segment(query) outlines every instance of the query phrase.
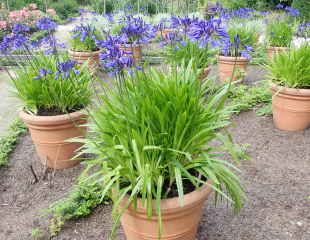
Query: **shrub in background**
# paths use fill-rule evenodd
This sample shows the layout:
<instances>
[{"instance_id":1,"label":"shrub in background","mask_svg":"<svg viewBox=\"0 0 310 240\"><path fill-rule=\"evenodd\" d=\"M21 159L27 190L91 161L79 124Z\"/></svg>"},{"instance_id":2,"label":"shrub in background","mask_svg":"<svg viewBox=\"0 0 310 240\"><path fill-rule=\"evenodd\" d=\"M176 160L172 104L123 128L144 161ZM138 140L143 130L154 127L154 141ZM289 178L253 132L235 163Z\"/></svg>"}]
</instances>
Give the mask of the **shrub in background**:
<instances>
[{"instance_id":1,"label":"shrub in background","mask_svg":"<svg viewBox=\"0 0 310 240\"><path fill-rule=\"evenodd\" d=\"M71 17L72 17L76 16L79 12L79 9L80 7L76 0L64 0L60 1L54 2L50 4L49 3L49 7L55 9L57 13L62 20L65 20Z\"/></svg>"}]
</instances>

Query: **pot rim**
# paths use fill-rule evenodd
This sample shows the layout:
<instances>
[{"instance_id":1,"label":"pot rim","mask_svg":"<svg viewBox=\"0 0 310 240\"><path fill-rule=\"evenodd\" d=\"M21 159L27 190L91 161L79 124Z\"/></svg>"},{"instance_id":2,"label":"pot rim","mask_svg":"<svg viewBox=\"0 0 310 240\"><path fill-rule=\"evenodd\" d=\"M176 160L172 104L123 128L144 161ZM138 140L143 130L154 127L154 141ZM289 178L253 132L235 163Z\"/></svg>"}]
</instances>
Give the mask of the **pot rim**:
<instances>
[{"instance_id":1,"label":"pot rim","mask_svg":"<svg viewBox=\"0 0 310 240\"><path fill-rule=\"evenodd\" d=\"M281 86L272 82L271 83L271 88L273 92L278 93L285 94L285 95L302 96L309 96L310 98L310 89L307 89L291 88L283 86Z\"/></svg>"},{"instance_id":2,"label":"pot rim","mask_svg":"<svg viewBox=\"0 0 310 240\"><path fill-rule=\"evenodd\" d=\"M268 46L267 49L270 50L288 50L289 48L290 47L276 46Z\"/></svg>"},{"instance_id":3,"label":"pot rim","mask_svg":"<svg viewBox=\"0 0 310 240\"><path fill-rule=\"evenodd\" d=\"M198 203L205 201L209 195L212 191L212 180L208 180L203 186L191 192L184 195L183 198L183 205L180 205L179 198L180 197L176 197L165 199L161 199L161 209L162 213L167 213L183 211L185 209L186 209L190 208L194 206ZM134 211L134 213L145 213L147 209L143 206L141 198L138 198L137 204L137 208L135 209L132 204L125 210L130 211ZM156 211L156 200L152 200L153 210L155 213ZM129 196L124 197L124 201L128 200Z\"/></svg>"},{"instance_id":4,"label":"pot rim","mask_svg":"<svg viewBox=\"0 0 310 240\"><path fill-rule=\"evenodd\" d=\"M85 117L86 118L87 116L84 111L84 109L74 112L66 114L59 115L53 116L43 116L31 115L27 113L26 113L23 108L19 113L20 118L27 124L41 126L46 126L59 125L67 123L70 121L75 122L73 121L78 121Z\"/></svg>"},{"instance_id":5,"label":"pot rim","mask_svg":"<svg viewBox=\"0 0 310 240\"><path fill-rule=\"evenodd\" d=\"M226 56L222 55L218 55L218 61L221 62L226 62L224 61L233 62L246 62L246 63L250 61L246 58L241 56L239 57Z\"/></svg>"},{"instance_id":6,"label":"pot rim","mask_svg":"<svg viewBox=\"0 0 310 240\"><path fill-rule=\"evenodd\" d=\"M85 55L95 55L101 52L103 50L99 49L95 51L76 51L72 49L68 49L69 54L79 54L83 53Z\"/></svg>"}]
</instances>

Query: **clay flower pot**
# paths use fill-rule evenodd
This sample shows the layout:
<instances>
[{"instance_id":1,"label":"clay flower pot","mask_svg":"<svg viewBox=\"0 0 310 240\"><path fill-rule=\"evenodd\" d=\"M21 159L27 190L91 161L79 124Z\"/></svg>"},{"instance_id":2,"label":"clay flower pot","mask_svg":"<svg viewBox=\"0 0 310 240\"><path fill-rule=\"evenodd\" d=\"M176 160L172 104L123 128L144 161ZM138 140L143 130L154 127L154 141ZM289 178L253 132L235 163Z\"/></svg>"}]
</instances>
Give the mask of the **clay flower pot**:
<instances>
[{"instance_id":1,"label":"clay flower pot","mask_svg":"<svg viewBox=\"0 0 310 240\"><path fill-rule=\"evenodd\" d=\"M162 233L161 240L195 240L198 226L203 212L203 206L205 201L208 197L212 190L212 188L208 185L206 185L188 194L184 195L184 205L180 207L179 198L175 198L165 199L161 201L162 221ZM153 240L158 239L158 218L156 215L150 218L147 217L147 212L140 200L138 200L137 208L135 211L132 205L126 210L121 219L121 221L127 240ZM156 213L155 200L153 213ZM211 184L210 180L208 183ZM122 204L124 207L124 202Z\"/></svg>"},{"instance_id":2,"label":"clay flower pot","mask_svg":"<svg viewBox=\"0 0 310 240\"><path fill-rule=\"evenodd\" d=\"M270 60L271 59L272 59L274 55L281 52L285 52L289 50L289 48L287 47L271 47L273 46L267 48L267 54Z\"/></svg>"},{"instance_id":3,"label":"clay flower pot","mask_svg":"<svg viewBox=\"0 0 310 240\"><path fill-rule=\"evenodd\" d=\"M86 131L85 127L80 127L81 124L85 124L87 120L86 115L80 112L76 112L64 115L52 116L39 116L31 115L22 110L19 115L28 127L39 158L43 164L50 168L57 169L63 169L72 167L79 164L79 160L72 160L76 150L82 146L80 143L75 143L67 142L68 139L85 136Z\"/></svg>"},{"instance_id":4,"label":"clay flower pot","mask_svg":"<svg viewBox=\"0 0 310 240\"><path fill-rule=\"evenodd\" d=\"M120 46L120 49L125 52L125 55L129 55L133 57L135 63L140 63L142 60L142 49L141 45L134 45L128 44L124 44Z\"/></svg>"},{"instance_id":5,"label":"clay flower pot","mask_svg":"<svg viewBox=\"0 0 310 240\"><path fill-rule=\"evenodd\" d=\"M96 51L82 52L71 50L69 49L68 51L70 59L74 60L75 61L79 64L82 65L87 62L88 62L88 66L90 73L95 73L97 70L99 66L100 59L99 58L100 50Z\"/></svg>"},{"instance_id":6,"label":"clay flower pot","mask_svg":"<svg viewBox=\"0 0 310 240\"><path fill-rule=\"evenodd\" d=\"M273 94L272 101L273 120L275 125L278 129L289 131L296 131L303 130L310 127L310 89L298 89L282 87L272 83L271 88Z\"/></svg>"},{"instance_id":7,"label":"clay flower pot","mask_svg":"<svg viewBox=\"0 0 310 240\"><path fill-rule=\"evenodd\" d=\"M157 33L159 36L165 38L163 39L167 39L168 38L168 34L170 33L174 33L176 31L174 29L166 28L164 29L163 29Z\"/></svg>"},{"instance_id":8,"label":"clay flower pot","mask_svg":"<svg viewBox=\"0 0 310 240\"><path fill-rule=\"evenodd\" d=\"M243 57L239 57L221 56L221 54L218 58L218 62L219 80L223 82L228 81L232 78L233 81L240 80L238 79L243 78L243 72L246 72L246 69L249 61L247 58ZM233 77L233 73L234 71L234 75Z\"/></svg>"}]
</instances>

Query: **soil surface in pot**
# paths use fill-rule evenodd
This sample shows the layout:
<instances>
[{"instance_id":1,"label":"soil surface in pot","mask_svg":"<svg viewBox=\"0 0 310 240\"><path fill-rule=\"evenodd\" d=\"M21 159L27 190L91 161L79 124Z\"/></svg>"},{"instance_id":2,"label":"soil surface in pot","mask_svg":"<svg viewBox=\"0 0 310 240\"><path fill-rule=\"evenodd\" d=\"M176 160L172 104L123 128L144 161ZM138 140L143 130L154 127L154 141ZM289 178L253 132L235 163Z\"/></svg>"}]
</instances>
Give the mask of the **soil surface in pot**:
<instances>
[{"instance_id":1,"label":"soil surface in pot","mask_svg":"<svg viewBox=\"0 0 310 240\"><path fill-rule=\"evenodd\" d=\"M234 123L231 130L237 142L250 144L248 151L252 157L251 161L244 162L238 167L242 170L241 178L246 190L248 200L239 215L234 215L231 209L224 204L214 207L212 195L207 202L206 207L198 232L197 240L249 240L310 240L310 199L308 199L310 186L309 170L310 166L310 129L305 131L292 133L279 131L273 127L272 117L258 117L253 111L242 113L232 119ZM29 167L32 163L39 177L41 172L39 161L37 161L34 148L28 135L22 137L15 151L11 156L9 167L0 168L0 236L0 240L33 239L30 232L34 228L41 228L46 229L48 225L48 218L40 215L42 210L54 202L64 197L68 192L81 170L82 165L71 169L55 172L54 178L51 172L45 180L41 180L35 184L30 184L34 179ZM107 240L112 226L111 211L111 205L105 205L97 208L90 217L67 222L56 240ZM115 240L126 240L121 229L119 229ZM50 239L46 234L41 239Z\"/></svg>"},{"instance_id":2,"label":"soil surface in pot","mask_svg":"<svg viewBox=\"0 0 310 240\"><path fill-rule=\"evenodd\" d=\"M71 110L68 110L68 112L64 112L60 110L55 108L49 109L39 108L37 114L39 116L55 116L62 115L75 112L81 110L82 108L83 107Z\"/></svg>"}]
</instances>

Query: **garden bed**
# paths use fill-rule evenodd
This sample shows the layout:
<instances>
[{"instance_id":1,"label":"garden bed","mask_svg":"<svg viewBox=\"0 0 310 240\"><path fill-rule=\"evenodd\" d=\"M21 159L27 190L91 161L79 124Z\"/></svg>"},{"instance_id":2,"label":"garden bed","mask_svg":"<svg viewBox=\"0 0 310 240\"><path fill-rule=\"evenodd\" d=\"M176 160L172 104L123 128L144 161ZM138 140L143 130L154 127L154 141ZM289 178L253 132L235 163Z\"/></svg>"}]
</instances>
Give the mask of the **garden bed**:
<instances>
[{"instance_id":1,"label":"garden bed","mask_svg":"<svg viewBox=\"0 0 310 240\"><path fill-rule=\"evenodd\" d=\"M310 142L310 130L293 133L279 131L274 128L271 117L258 117L251 110L234 117L233 122L232 132L237 142L251 144L247 151L253 160L243 162L240 167L242 171L241 177L246 189L248 200L239 215L234 215L224 204L213 209L212 198L208 201L204 216L199 228L197 240L219 240L230 239L273 240L277 239L286 240L305 240L310 238L310 222L308 193L310 188L309 170ZM35 184L30 184L34 179L29 166L34 163L34 171L42 173L30 138L27 134L21 140L10 160L10 167L0 169L0 213L2 217L0 239L31 239L31 232L37 228L48 228L48 218L40 216L42 209L46 208L56 200L63 198L67 193L82 169L82 166L67 170L56 172L54 178L42 180ZM112 226L111 211L111 205L98 207L90 217L74 221L68 221L56 239L106 239ZM117 240L125 240L121 230L117 234ZM49 239L45 235L40 239Z\"/></svg>"}]
</instances>

